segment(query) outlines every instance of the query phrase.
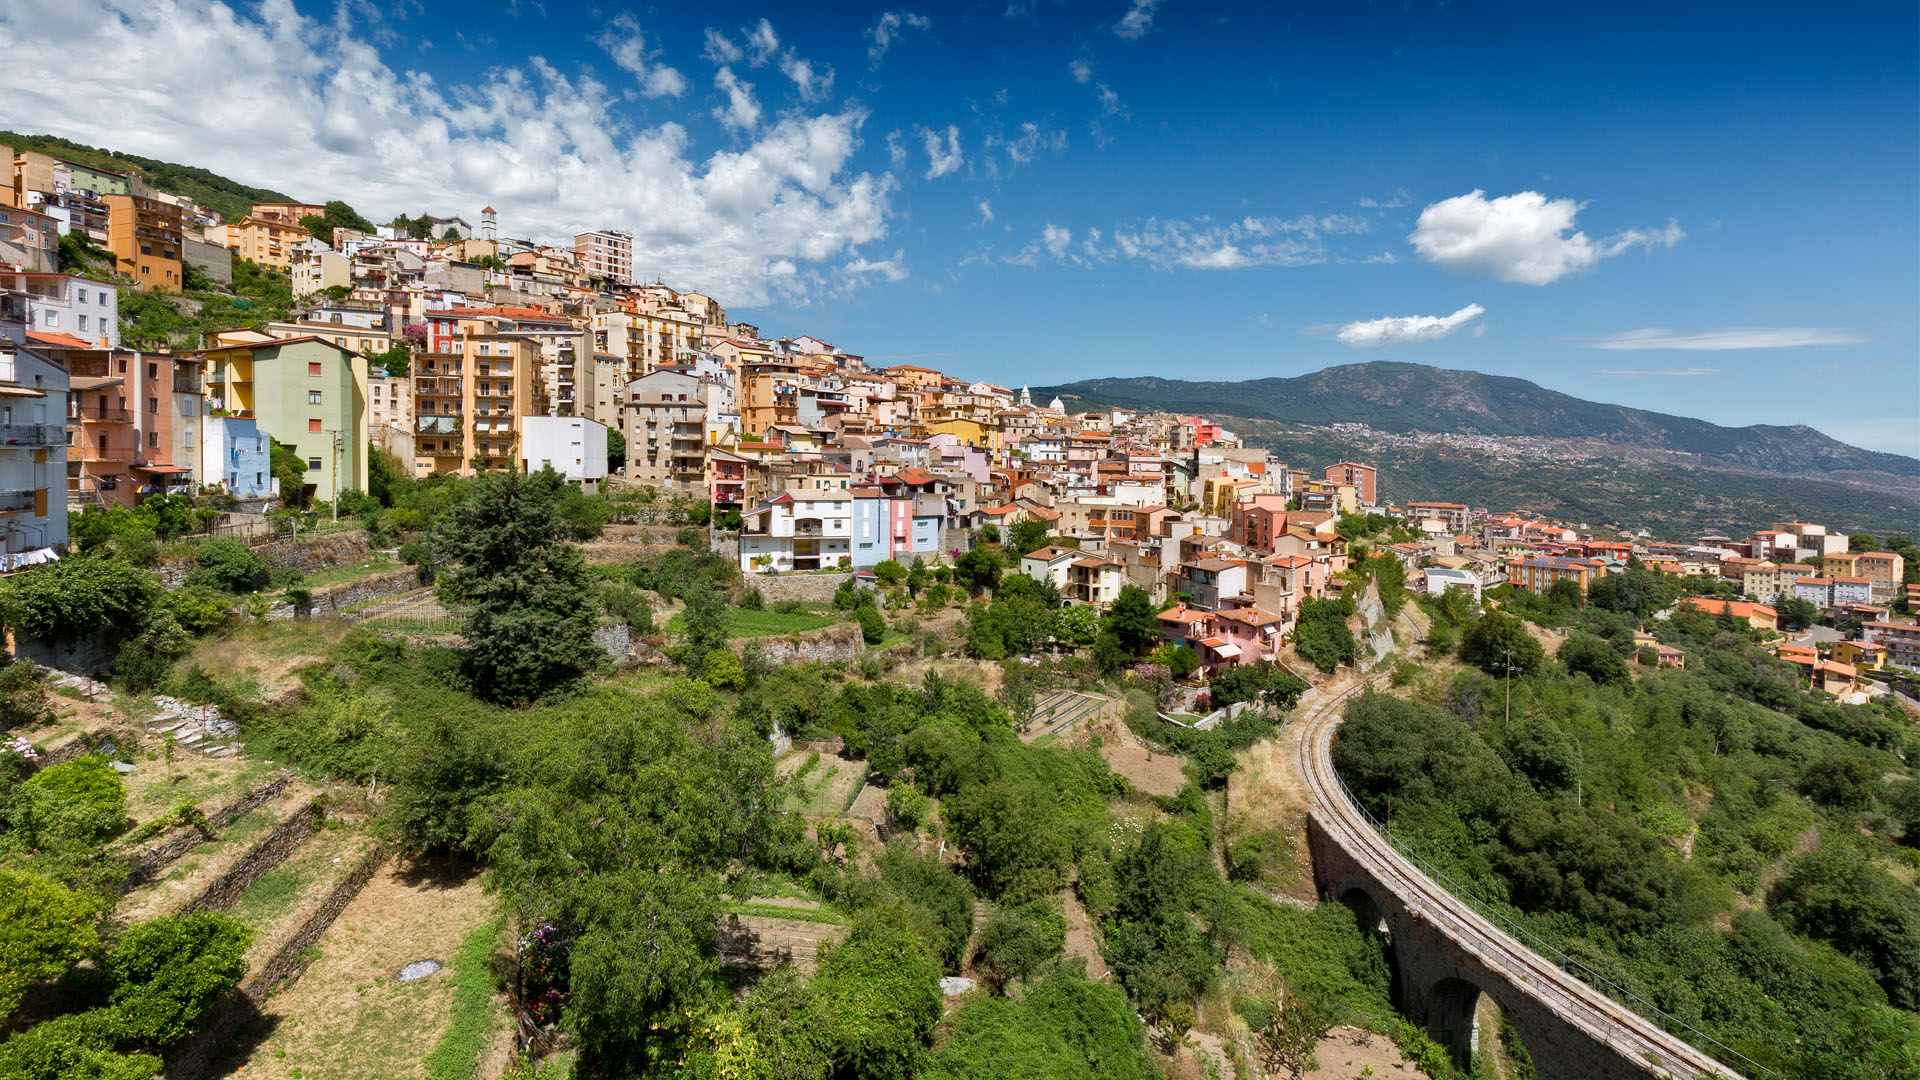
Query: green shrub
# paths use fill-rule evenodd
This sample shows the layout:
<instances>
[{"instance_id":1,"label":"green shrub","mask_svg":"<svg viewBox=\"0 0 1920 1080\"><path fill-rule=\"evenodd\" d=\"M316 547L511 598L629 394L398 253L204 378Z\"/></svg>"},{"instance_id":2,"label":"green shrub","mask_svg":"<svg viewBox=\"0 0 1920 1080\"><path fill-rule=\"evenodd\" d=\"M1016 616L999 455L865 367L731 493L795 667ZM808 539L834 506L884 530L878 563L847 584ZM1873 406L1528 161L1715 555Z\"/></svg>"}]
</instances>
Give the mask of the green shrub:
<instances>
[{"instance_id":1,"label":"green shrub","mask_svg":"<svg viewBox=\"0 0 1920 1080\"><path fill-rule=\"evenodd\" d=\"M206 1013L244 975L246 951L254 932L238 920L224 913L201 912L160 918L133 926L109 949L104 966L116 983L109 1000L119 1015L119 1026L125 1039L145 1044L166 1044L192 1033Z\"/></svg>"},{"instance_id":2,"label":"green shrub","mask_svg":"<svg viewBox=\"0 0 1920 1080\"><path fill-rule=\"evenodd\" d=\"M25 850L70 849L102 842L125 828L124 793L119 776L102 756L88 755L45 768L21 784L4 808L9 831L0 835L3 846L17 846Z\"/></svg>"},{"instance_id":3,"label":"green shrub","mask_svg":"<svg viewBox=\"0 0 1920 1080\"><path fill-rule=\"evenodd\" d=\"M115 1018L112 1009L99 1009L44 1021L0 1043L0 1080L149 1080L161 1070L161 1058L150 1055L125 1055L114 1052Z\"/></svg>"},{"instance_id":4,"label":"green shrub","mask_svg":"<svg viewBox=\"0 0 1920 1080\"><path fill-rule=\"evenodd\" d=\"M182 629L196 635L205 634L224 626L231 616L231 596L205 584L188 584L161 595L156 603L157 607L170 613Z\"/></svg>"},{"instance_id":5,"label":"green shrub","mask_svg":"<svg viewBox=\"0 0 1920 1080\"><path fill-rule=\"evenodd\" d=\"M857 616L864 641L868 644L876 644L886 635L886 622L874 607L864 606L857 610Z\"/></svg>"},{"instance_id":6,"label":"green shrub","mask_svg":"<svg viewBox=\"0 0 1920 1080\"><path fill-rule=\"evenodd\" d=\"M198 567L188 577L189 583L209 585L233 593L254 592L267 581L270 565L241 540L231 537L217 537L200 542L194 553Z\"/></svg>"},{"instance_id":7,"label":"green shrub","mask_svg":"<svg viewBox=\"0 0 1920 1080\"><path fill-rule=\"evenodd\" d=\"M0 1018L17 1008L31 984L61 975L92 950L97 940L91 907L81 896L36 874L0 868Z\"/></svg>"},{"instance_id":8,"label":"green shrub","mask_svg":"<svg viewBox=\"0 0 1920 1080\"><path fill-rule=\"evenodd\" d=\"M0 665L0 730L34 725L51 719L53 715L51 696L35 665L28 660L17 660L11 663Z\"/></svg>"},{"instance_id":9,"label":"green shrub","mask_svg":"<svg viewBox=\"0 0 1920 1080\"><path fill-rule=\"evenodd\" d=\"M910 831L915 830L924 822L928 804L927 797L917 789L906 783L895 783L888 791L886 802L887 815L901 827Z\"/></svg>"},{"instance_id":10,"label":"green shrub","mask_svg":"<svg viewBox=\"0 0 1920 1080\"><path fill-rule=\"evenodd\" d=\"M1012 909L1002 908L991 915L982 931L974 960L996 990L1003 990L1011 982L1030 978L1061 955L1065 938L1065 919L1058 902L1050 897L1040 897Z\"/></svg>"}]
</instances>

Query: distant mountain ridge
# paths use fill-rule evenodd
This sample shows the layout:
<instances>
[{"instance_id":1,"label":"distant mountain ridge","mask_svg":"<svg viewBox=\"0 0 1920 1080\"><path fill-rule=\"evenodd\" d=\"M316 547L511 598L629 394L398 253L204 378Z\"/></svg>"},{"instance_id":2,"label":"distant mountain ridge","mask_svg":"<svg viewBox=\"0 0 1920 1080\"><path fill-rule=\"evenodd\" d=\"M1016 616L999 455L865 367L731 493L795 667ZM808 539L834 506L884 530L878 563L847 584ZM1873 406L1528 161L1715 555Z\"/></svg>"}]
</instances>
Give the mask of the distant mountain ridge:
<instances>
[{"instance_id":1,"label":"distant mountain ridge","mask_svg":"<svg viewBox=\"0 0 1920 1080\"><path fill-rule=\"evenodd\" d=\"M1701 420L1579 399L1520 378L1386 361L1335 366L1302 376L1231 382L1196 382L1153 378L1105 378L1032 389L1038 401L1058 396L1072 408L1116 407L1125 409L1198 413L1313 425L1351 422L1393 433L1423 432L1600 440L1653 450L1698 455L1701 465L1763 474L1849 478L1875 486L1920 488L1920 459L1851 446L1804 425L1727 427Z\"/></svg>"}]
</instances>

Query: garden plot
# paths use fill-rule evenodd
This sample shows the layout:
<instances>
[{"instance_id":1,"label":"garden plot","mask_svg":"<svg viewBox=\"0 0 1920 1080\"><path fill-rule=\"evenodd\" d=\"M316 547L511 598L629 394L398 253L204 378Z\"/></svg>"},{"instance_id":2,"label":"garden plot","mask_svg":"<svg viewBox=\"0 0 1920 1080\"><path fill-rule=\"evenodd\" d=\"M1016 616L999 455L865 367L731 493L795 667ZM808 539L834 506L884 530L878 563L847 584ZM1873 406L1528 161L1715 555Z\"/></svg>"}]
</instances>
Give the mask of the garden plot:
<instances>
[{"instance_id":1,"label":"garden plot","mask_svg":"<svg viewBox=\"0 0 1920 1080\"><path fill-rule=\"evenodd\" d=\"M316 957L298 980L264 1002L262 1028L240 1043L251 1048L217 1075L315 1080L383 1080L390 1077L426 1077L428 1056L437 1054L443 1067L458 1069L453 1059L502 1064L511 1053L511 1032L504 995L493 994L485 964L493 907L476 876L433 872L417 865L389 864L379 870L315 945ZM435 960L443 966L432 975L402 983L397 977L403 967L420 960Z\"/></svg>"},{"instance_id":2,"label":"garden plot","mask_svg":"<svg viewBox=\"0 0 1920 1080\"><path fill-rule=\"evenodd\" d=\"M322 827L278 865L249 885L227 912L256 930L256 938L249 952L249 967L256 967L272 955L299 928L340 882L347 877L375 843L372 837L351 828Z\"/></svg>"},{"instance_id":3,"label":"garden plot","mask_svg":"<svg viewBox=\"0 0 1920 1080\"><path fill-rule=\"evenodd\" d=\"M143 823L162 817L181 803L190 803L209 814L265 782L278 770L268 762L232 757L211 758L176 752L170 755L163 751L144 761L144 755L129 755L135 768L121 777L126 797L125 812L137 822Z\"/></svg>"},{"instance_id":4,"label":"garden plot","mask_svg":"<svg viewBox=\"0 0 1920 1080\"><path fill-rule=\"evenodd\" d=\"M791 805L792 810L806 816L842 815L848 811L865 779L867 763L839 755L819 755L795 752L780 762L780 772L798 777L800 789Z\"/></svg>"},{"instance_id":5,"label":"garden plot","mask_svg":"<svg viewBox=\"0 0 1920 1080\"><path fill-rule=\"evenodd\" d=\"M220 830L215 839L202 841L160 872L156 880L125 895L114 910L115 919L129 924L181 911L250 851L263 836L295 813L306 813L315 792L296 782L276 797L237 818Z\"/></svg>"}]
</instances>

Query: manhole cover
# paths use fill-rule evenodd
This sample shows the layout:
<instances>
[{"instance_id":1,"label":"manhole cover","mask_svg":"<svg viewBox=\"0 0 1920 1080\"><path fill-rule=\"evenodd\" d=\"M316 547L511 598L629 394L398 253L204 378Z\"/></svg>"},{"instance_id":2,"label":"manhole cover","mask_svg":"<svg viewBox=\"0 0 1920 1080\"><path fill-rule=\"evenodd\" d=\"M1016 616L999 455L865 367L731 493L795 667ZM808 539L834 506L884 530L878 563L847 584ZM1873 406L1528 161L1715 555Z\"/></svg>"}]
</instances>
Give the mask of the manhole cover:
<instances>
[{"instance_id":1,"label":"manhole cover","mask_svg":"<svg viewBox=\"0 0 1920 1080\"><path fill-rule=\"evenodd\" d=\"M440 962L429 959L412 962L401 969L396 977L399 982L406 983L425 978L438 972L443 967Z\"/></svg>"}]
</instances>

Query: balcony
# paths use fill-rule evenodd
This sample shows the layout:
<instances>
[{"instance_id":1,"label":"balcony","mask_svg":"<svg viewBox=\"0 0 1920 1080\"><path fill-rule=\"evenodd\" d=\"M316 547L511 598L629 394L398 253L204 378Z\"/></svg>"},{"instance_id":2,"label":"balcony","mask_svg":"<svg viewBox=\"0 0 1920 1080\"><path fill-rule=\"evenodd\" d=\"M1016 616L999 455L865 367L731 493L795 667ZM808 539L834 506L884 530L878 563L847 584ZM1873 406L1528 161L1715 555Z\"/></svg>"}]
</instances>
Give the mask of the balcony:
<instances>
[{"instance_id":1,"label":"balcony","mask_svg":"<svg viewBox=\"0 0 1920 1080\"><path fill-rule=\"evenodd\" d=\"M203 394L205 390L205 381L198 376L182 376L176 375L173 380L173 392L183 394Z\"/></svg>"},{"instance_id":2,"label":"balcony","mask_svg":"<svg viewBox=\"0 0 1920 1080\"><path fill-rule=\"evenodd\" d=\"M30 489L0 489L0 514L32 513L35 509L37 491Z\"/></svg>"},{"instance_id":3,"label":"balcony","mask_svg":"<svg viewBox=\"0 0 1920 1080\"><path fill-rule=\"evenodd\" d=\"M83 461L117 461L131 462L137 459L137 448L133 446L87 446L83 444L75 447L70 447L70 451L80 450L79 459Z\"/></svg>"},{"instance_id":4,"label":"balcony","mask_svg":"<svg viewBox=\"0 0 1920 1080\"><path fill-rule=\"evenodd\" d=\"M39 447L63 444L66 440L65 426L53 425L0 425L0 447Z\"/></svg>"},{"instance_id":5,"label":"balcony","mask_svg":"<svg viewBox=\"0 0 1920 1080\"><path fill-rule=\"evenodd\" d=\"M132 423L132 411L126 407L96 406L90 408L69 408L68 419L86 422L115 423Z\"/></svg>"}]
</instances>

